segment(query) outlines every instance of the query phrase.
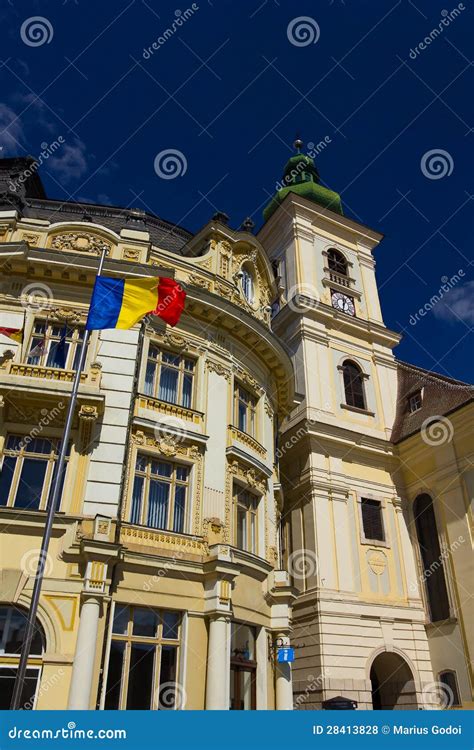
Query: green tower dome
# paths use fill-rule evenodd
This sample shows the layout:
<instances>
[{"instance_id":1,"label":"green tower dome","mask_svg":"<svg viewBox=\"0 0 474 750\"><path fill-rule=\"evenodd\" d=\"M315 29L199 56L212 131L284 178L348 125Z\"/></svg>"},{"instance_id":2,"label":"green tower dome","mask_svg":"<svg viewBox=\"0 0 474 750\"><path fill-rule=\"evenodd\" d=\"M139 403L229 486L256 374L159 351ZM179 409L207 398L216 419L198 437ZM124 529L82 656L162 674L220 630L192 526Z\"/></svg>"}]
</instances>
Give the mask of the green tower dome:
<instances>
[{"instance_id":1,"label":"green tower dome","mask_svg":"<svg viewBox=\"0 0 474 750\"><path fill-rule=\"evenodd\" d=\"M306 154L300 153L303 142L297 139L294 144L298 152L289 159L285 166L282 179L274 195L263 211L264 220L267 221L284 199L289 192L295 193L326 208L343 215L341 200L339 194L321 185L319 173L313 159Z\"/></svg>"}]
</instances>

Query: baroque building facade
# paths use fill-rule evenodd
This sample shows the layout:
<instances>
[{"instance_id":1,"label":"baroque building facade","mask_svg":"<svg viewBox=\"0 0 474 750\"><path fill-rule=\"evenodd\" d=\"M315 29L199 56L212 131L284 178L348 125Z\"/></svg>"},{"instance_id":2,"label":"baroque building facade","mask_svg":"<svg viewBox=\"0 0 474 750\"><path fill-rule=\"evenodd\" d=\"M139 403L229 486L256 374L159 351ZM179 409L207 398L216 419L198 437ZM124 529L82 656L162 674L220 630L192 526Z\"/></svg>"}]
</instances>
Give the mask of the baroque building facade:
<instances>
[{"instance_id":1,"label":"baroque building facade","mask_svg":"<svg viewBox=\"0 0 474 750\"><path fill-rule=\"evenodd\" d=\"M99 256L106 249L105 274L117 277L174 276L187 291L186 310L175 330L151 316L129 331L108 330L92 333L80 386L60 505L57 511L23 700L24 707L126 709L266 709L319 708L325 700L342 695L364 708L414 708L440 703L467 705L472 699L468 599L472 531L467 503L473 485L468 430L472 391L466 385L396 362L392 352L400 337L383 325L372 254L382 235L344 216L338 196L322 187L312 159L297 153L286 166L284 184L264 211L266 222L256 237L248 221L236 232L219 213L195 235L142 211L49 200L30 159L0 159L0 325L24 330L21 344L2 336L0 347L1 458L0 487L0 604L2 707L8 707L40 545L46 504ZM427 421L453 429L445 442L426 442ZM291 642L297 655L293 666L276 658L279 648Z\"/></svg>"}]
</instances>

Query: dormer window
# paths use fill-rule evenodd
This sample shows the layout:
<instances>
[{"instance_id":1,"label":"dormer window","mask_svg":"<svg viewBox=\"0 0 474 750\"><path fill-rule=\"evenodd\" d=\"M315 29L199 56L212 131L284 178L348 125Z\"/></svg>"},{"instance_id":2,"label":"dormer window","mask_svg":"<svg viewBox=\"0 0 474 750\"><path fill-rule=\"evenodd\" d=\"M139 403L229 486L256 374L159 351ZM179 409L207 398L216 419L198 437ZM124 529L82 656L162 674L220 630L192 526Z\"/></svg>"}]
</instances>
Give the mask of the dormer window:
<instances>
[{"instance_id":1,"label":"dormer window","mask_svg":"<svg viewBox=\"0 0 474 750\"><path fill-rule=\"evenodd\" d=\"M414 413L421 409L422 405L422 395L421 391L417 391L410 396L409 395L408 402L409 412Z\"/></svg>"},{"instance_id":2,"label":"dormer window","mask_svg":"<svg viewBox=\"0 0 474 750\"><path fill-rule=\"evenodd\" d=\"M330 248L327 253L328 266L329 270L341 275L346 276L348 275L348 265L346 260L343 254L335 248Z\"/></svg>"}]
</instances>

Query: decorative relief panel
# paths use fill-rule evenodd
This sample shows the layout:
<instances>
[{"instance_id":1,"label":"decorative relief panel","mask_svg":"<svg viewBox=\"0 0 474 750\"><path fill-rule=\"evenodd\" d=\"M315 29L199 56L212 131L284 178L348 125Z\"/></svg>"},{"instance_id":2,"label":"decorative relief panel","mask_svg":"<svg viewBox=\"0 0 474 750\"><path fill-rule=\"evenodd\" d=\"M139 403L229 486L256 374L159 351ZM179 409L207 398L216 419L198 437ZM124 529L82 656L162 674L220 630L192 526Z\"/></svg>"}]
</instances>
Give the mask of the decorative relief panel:
<instances>
[{"instance_id":1,"label":"decorative relief panel","mask_svg":"<svg viewBox=\"0 0 474 750\"><path fill-rule=\"evenodd\" d=\"M21 236L21 240L23 240L28 243L31 247L35 247L38 245L39 239L39 234L28 232L22 232Z\"/></svg>"},{"instance_id":2,"label":"decorative relief panel","mask_svg":"<svg viewBox=\"0 0 474 750\"><path fill-rule=\"evenodd\" d=\"M221 364L210 359L206 359L206 369L211 372L214 372L219 375L225 378L230 382L232 373L230 369Z\"/></svg>"},{"instance_id":3,"label":"decorative relief panel","mask_svg":"<svg viewBox=\"0 0 474 750\"><path fill-rule=\"evenodd\" d=\"M50 247L57 250L90 253L88 254L100 255L104 249L108 255L110 253L112 245L99 236L89 232L67 232L55 235L50 242Z\"/></svg>"},{"instance_id":4,"label":"decorative relief panel","mask_svg":"<svg viewBox=\"0 0 474 750\"><path fill-rule=\"evenodd\" d=\"M140 261L141 253L140 248L125 247L122 251L122 259L130 261Z\"/></svg>"},{"instance_id":5,"label":"decorative relief panel","mask_svg":"<svg viewBox=\"0 0 474 750\"><path fill-rule=\"evenodd\" d=\"M383 574L387 566L387 558L385 554L380 551L376 551L372 550L367 552L367 561L370 568L375 575L379 576Z\"/></svg>"}]
</instances>

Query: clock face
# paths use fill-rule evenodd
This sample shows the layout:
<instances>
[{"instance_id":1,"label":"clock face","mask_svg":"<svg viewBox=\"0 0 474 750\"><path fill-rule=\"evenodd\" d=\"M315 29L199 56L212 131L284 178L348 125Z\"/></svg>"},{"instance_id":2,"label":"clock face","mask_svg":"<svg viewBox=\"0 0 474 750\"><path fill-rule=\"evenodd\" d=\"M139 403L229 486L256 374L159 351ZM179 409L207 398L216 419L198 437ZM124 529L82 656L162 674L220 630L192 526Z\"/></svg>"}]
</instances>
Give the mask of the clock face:
<instances>
[{"instance_id":1,"label":"clock face","mask_svg":"<svg viewBox=\"0 0 474 750\"><path fill-rule=\"evenodd\" d=\"M355 308L353 298L350 297L340 292L332 292L332 305L335 309L345 313L352 316L355 316Z\"/></svg>"}]
</instances>

